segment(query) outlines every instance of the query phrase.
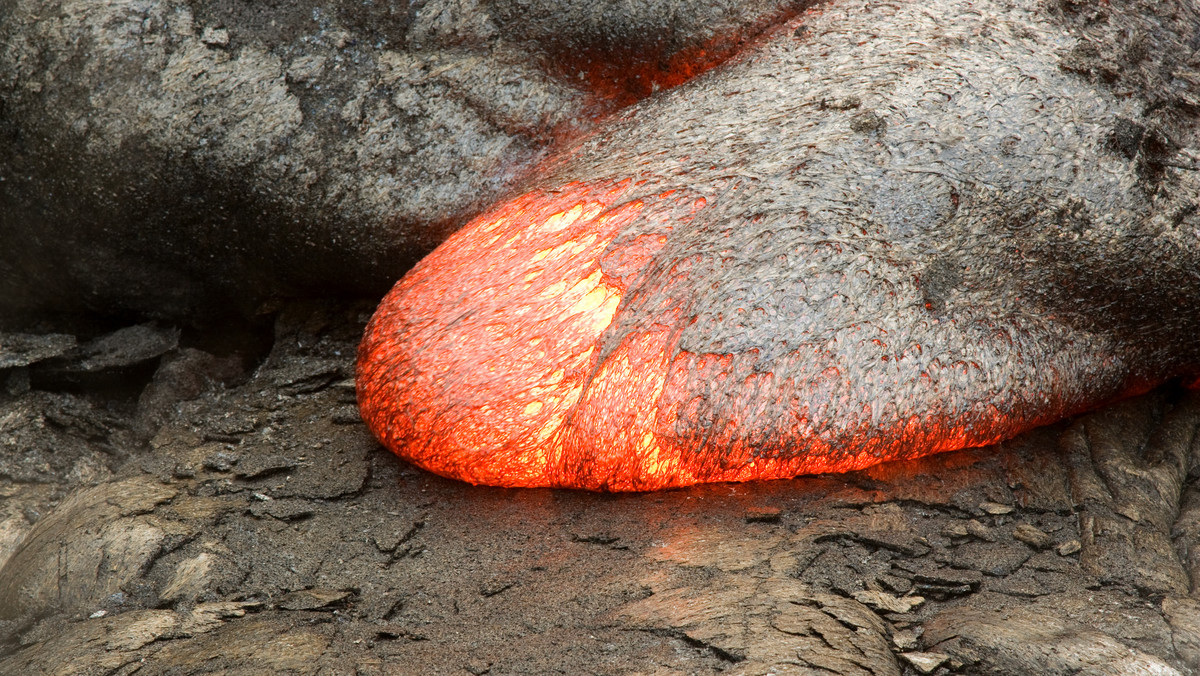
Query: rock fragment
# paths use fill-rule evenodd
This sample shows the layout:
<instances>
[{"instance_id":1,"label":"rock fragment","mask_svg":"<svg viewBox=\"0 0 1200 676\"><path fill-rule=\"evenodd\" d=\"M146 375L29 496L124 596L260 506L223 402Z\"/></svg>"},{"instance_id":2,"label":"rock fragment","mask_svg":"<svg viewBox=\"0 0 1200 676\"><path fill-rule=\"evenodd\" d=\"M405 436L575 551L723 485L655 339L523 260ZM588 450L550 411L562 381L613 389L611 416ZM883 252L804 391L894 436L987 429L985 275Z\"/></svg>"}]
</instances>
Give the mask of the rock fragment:
<instances>
[{"instance_id":1,"label":"rock fragment","mask_svg":"<svg viewBox=\"0 0 1200 676\"><path fill-rule=\"evenodd\" d=\"M943 653L931 652L907 652L900 655L921 673L926 674L931 674L950 659L949 655Z\"/></svg>"},{"instance_id":2,"label":"rock fragment","mask_svg":"<svg viewBox=\"0 0 1200 676\"><path fill-rule=\"evenodd\" d=\"M1036 549L1045 549L1053 544L1053 540L1050 535L1032 525L1023 523L1014 527L1012 533L1014 538Z\"/></svg>"},{"instance_id":3,"label":"rock fragment","mask_svg":"<svg viewBox=\"0 0 1200 676\"><path fill-rule=\"evenodd\" d=\"M76 337L66 334L34 334L0 333L0 370L30 365L43 360L62 356L76 346Z\"/></svg>"}]
</instances>

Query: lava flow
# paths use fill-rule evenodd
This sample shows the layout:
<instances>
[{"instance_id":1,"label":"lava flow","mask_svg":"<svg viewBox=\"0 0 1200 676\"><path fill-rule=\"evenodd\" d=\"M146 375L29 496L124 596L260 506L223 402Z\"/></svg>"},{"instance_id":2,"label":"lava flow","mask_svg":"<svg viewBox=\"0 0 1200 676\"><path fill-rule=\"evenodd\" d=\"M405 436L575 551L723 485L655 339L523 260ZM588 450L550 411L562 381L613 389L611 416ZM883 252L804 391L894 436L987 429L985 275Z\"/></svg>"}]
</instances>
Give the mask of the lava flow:
<instances>
[{"instance_id":1,"label":"lava flow","mask_svg":"<svg viewBox=\"0 0 1200 676\"><path fill-rule=\"evenodd\" d=\"M659 329L625 342L601 364L600 338L612 320L628 284L666 240L661 234L614 242L624 227L644 213L646 200L621 200L629 181L601 186L570 185L556 193L531 193L473 221L415 267L384 300L366 332L359 354L360 407L371 428L396 454L439 474L477 483L512 486L564 486L634 490L690 483L677 478L653 450L644 418L661 385L665 359ZM624 424L612 430L614 444L585 451L576 420L581 401L596 402L610 420ZM703 200L688 200L659 195L654 210L687 222L678 212L703 208ZM606 389L607 381L620 381L620 389Z\"/></svg>"},{"instance_id":2,"label":"lava flow","mask_svg":"<svg viewBox=\"0 0 1200 676\"><path fill-rule=\"evenodd\" d=\"M833 416L829 402L846 401L850 384L822 354L792 354L783 360L805 360L808 383L755 369L756 354L696 354L680 349L679 327L688 324L681 307L664 304L646 317L644 297L633 321L614 327L614 318L634 281L643 278L674 229L688 227L707 200L675 191L630 199L631 181L532 192L474 220L408 273L384 299L368 327L358 355L359 402L364 420L390 450L427 470L473 483L506 486L546 486L618 491L662 489L704 482L784 478L806 473L850 471L883 461L990 443L1064 413L1057 405L1037 419L1002 415L993 404L959 416L935 410L897 417L872 429L861 415L842 416L850 425L840 436L822 432L820 418ZM674 279L688 280L687 266L676 262L666 273ZM728 399L718 414L711 400Z\"/></svg>"},{"instance_id":3,"label":"lava flow","mask_svg":"<svg viewBox=\"0 0 1200 676\"><path fill-rule=\"evenodd\" d=\"M1060 65L1059 27L1002 2L968 13L954 3L874 5L832 0L797 17L713 71L638 104L547 161L523 195L475 219L412 269L386 297L366 330L358 361L359 403L364 420L390 450L430 471L474 483L629 491L855 470L881 462L985 445L1200 370L1195 308L1200 297L1200 222L1196 222L1194 172L1172 169L1156 174L1111 139L1128 125L1129 103Z\"/></svg>"}]
</instances>

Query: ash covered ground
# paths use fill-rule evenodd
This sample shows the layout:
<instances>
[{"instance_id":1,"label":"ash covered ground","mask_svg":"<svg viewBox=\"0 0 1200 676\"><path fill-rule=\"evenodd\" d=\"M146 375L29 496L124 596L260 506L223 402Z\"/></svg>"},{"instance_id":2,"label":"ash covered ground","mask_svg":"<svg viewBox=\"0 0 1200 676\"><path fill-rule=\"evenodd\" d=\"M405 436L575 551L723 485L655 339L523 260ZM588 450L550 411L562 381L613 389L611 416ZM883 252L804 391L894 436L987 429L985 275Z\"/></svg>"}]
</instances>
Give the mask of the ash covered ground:
<instances>
[{"instance_id":1,"label":"ash covered ground","mask_svg":"<svg viewBox=\"0 0 1200 676\"><path fill-rule=\"evenodd\" d=\"M439 478L403 463L378 445L356 415L352 370L358 336L372 308L368 302L294 304L257 324L203 331L166 325L29 327L7 333L0 403L0 611L3 621L0 673L124 674L283 673L661 674L1192 673L1200 656L1200 606L1189 593L1200 571L1199 398L1172 387L995 446L886 465L854 474L621 495L476 487Z\"/></svg>"}]
</instances>

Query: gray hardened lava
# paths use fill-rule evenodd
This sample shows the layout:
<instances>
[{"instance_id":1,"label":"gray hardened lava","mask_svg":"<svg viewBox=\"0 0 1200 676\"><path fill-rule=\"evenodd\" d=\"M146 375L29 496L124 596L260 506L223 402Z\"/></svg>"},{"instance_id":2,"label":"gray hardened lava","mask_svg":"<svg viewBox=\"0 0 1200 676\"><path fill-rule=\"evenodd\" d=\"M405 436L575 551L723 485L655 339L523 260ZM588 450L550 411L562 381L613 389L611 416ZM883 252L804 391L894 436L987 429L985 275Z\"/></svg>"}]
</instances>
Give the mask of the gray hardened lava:
<instances>
[{"instance_id":1,"label":"gray hardened lava","mask_svg":"<svg viewBox=\"0 0 1200 676\"><path fill-rule=\"evenodd\" d=\"M381 294L396 277L473 215L518 186L559 139L578 136L605 114L726 57L772 20L795 10L786 0L688 2L686 21L661 0L612 3L601 14L592 2L526 3L426 0L411 3L328 0L294 3L248 3L237 0L74 1L6 0L0 7L0 292L0 311L133 312L196 322L233 311L248 317L272 308L278 298L318 294ZM627 49L608 58L573 58L585 44L603 48L619 43ZM645 37L650 25L672 25L668 40ZM647 79L623 78L633 68Z\"/></svg>"},{"instance_id":2,"label":"gray hardened lava","mask_svg":"<svg viewBox=\"0 0 1200 676\"><path fill-rule=\"evenodd\" d=\"M1034 3L856 4L831 1L786 23L726 65L631 108L581 142L548 160L524 196L477 218L411 271L385 300L363 343L359 375L364 416L389 448L427 468L472 482L630 490L856 469L883 461L991 443L1196 372L1200 253L1194 86L1183 74L1185 46L1197 37L1194 9L1184 4L1152 17L1112 9L1109 21L1136 27L1146 48L1128 73L1092 77L1080 58L1129 47L1097 25L1077 35L1063 28L1083 19Z\"/></svg>"}]
</instances>

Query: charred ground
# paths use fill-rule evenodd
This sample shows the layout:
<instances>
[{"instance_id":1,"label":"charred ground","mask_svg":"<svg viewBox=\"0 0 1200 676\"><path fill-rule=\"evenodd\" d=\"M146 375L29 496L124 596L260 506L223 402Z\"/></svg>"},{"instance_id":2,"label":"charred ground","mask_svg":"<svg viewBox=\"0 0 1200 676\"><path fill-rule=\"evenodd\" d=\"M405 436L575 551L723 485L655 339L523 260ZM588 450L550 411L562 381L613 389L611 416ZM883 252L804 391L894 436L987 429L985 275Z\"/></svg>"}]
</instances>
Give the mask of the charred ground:
<instances>
[{"instance_id":1,"label":"charred ground","mask_svg":"<svg viewBox=\"0 0 1200 676\"><path fill-rule=\"evenodd\" d=\"M627 495L472 487L412 469L378 446L357 416L350 376L355 345L371 306L291 305L271 325L248 331L266 350L231 353L185 329L143 325L70 342L63 334L25 334L25 365L7 365L0 407L4 442L1 598L5 637L1 673L464 673L1066 673L1112 669L1191 673L1199 638L1191 581L1200 571L1199 400L1181 390L1165 390L993 447L882 466L855 474ZM120 387L81 386L80 368L104 361L87 375L121 383Z\"/></svg>"}]
</instances>

